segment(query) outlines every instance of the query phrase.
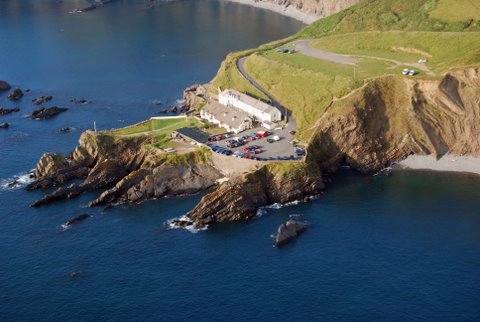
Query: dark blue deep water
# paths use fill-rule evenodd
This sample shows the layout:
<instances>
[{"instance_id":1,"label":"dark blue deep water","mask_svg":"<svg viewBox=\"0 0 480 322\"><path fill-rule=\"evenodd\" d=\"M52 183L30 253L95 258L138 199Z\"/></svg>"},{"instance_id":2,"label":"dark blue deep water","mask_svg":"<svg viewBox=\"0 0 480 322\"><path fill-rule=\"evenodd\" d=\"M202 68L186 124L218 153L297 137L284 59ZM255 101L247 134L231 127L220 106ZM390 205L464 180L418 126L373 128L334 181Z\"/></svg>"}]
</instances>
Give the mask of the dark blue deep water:
<instances>
[{"instance_id":1,"label":"dark blue deep water","mask_svg":"<svg viewBox=\"0 0 480 322\"><path fill-rule=\"evenodd\" d=\"M95 193L36 209L27 206L43 193L1 188L0 193L0 321L175 321L188 320L211 321L316 321L320 320L361 321L480 321L480 176L429 172L396 172L367 177L345 171L334 177L325 194L316 201L280 209L268 209L265 215L245 223L218 225L196 234L181 230L166 230L164 222L191 209L201 196L167 199L105 209L86 209L85 205L95 197ZM0 0L0 78L32 91L19 103L21 112L0 119L13 125L9 130L0 130L0 182L30 170L44 151L67 152L74 148L80 133L96 121L99 128L119 127L151 116L177 99L186 85L211 80L226 52L250 47L291 34L303 26L299 22L265 11L231 3L197 0L164 3L152 10L145 10L145 1L120 1L88 14L68 15L68 11L85 1ZM293 213L301 213L312 225L296 242L281 249L272 248L271 233ZM69 111L49 121L33 121L23 117L35 108L29 101L40 94L55 95L52 104L70 107ZM83 211L94 217L64 232L59 225ZM70 105L70 98L87 98L94 102L89 105ZM60 134L57 129L66 126L76 128L70 134ZM0 106L14 106L1 94ZM154 106L152 100L161 100L164 106ZM70 272L79 272L78 278L69 278Z\"/></svg>"}]
</instances>

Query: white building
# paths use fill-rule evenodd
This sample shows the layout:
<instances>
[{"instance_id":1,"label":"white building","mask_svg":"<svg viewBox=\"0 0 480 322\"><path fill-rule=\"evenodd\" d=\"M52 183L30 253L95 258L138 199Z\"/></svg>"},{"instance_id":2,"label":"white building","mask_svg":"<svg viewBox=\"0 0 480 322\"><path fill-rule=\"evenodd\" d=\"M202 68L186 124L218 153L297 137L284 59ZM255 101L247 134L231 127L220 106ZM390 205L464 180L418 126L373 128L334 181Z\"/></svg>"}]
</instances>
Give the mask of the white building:
<instances>
[{"instance_id":1,"label":"white building","mask_svg":"<svg viewBox=\"0 0 480 322\"><path fill-rule=\"evenodd\" d=\"M236 133L237 134L248 129L252 128L252 120L247 113L241 110L229 107L224 106L214 101L207 104L200 112L201 119L205 119L215 124L226 129L227 131Z\"/></svg>"},{"instance_id":2,"label":"white building","mask_svg":"<svg viewBox=\"0 0 480 322\"><path fill-rule=\"evenodd\" d=\"M224 105L228 107L233 107L243 111L250 116L270 127L271 123L275 123L281 120L282 115L279 109L271 105L265 103L259 100L247 95L232 89L228 89L223 91L219 91L218 99L220 104Z\"/></svg>"}]
</instances>

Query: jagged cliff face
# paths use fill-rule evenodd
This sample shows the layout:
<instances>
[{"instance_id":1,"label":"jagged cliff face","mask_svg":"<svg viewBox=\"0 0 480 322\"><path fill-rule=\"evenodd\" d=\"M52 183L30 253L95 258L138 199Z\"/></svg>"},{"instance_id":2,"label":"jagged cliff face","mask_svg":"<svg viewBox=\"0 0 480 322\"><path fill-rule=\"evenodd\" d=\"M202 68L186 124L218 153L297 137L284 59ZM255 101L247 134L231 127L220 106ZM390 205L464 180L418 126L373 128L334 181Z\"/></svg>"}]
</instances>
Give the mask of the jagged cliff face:
<instances>
[{"instance_id":1,"label":"jagged cliff face","mask_svg":"<svg viewBox=\"0 0 480 322\"><path fill-rule=\"evenodd\" d=\"M86 191L95 190L103 190L97 199L90 202L90 206L120 202L136 202L148 199L161 197L195 193L213 186L221 174L209 161L207 152L203 151L191 152L178 157L162 153L154 149L149 149L150 138L146 137L119 139L109 135L97 134L86 132L80 138L78 146L68 159L57 153L47 153L42 156L35 169L34 176L37 180L28 186L27 190L50 187L63 184L75 179L82 179L84 181L67 186L63 185L52 193L46 195L38 201L34 202L32 206L39 206L59 200L76 197Z\"/></svg>"},{"instance_id":2,"label":"jagged cliff face","mask_svg":"<svg viewBox=\"0 0 480 322\"><path fill-rule=\"evenodd\" d=\"M280 174L276 174L270 170L266 165L260 169L244 176L235 178L232 180L224 183L217 189L213 192L203 197L199 204L191 211L187 215L196 228L200 228L212 223L221 222L246 220L255 216L258 208L267 205L278 203L286 203L294 201L298 201L320 193L324 188L324 186L320 172L307 167L302 172L293 171Z\"/></svg>"},{"instance_id":3,"label":"jagged cliff face","mask_svg":"<svg viewBox=\"0 0 480 322\"><path fill-rule=\"evenodd\" d=\"M320 18L325 17L338 12L347 8L359 2L361 0L254 0L257 2L271 2L284 7L292 6L303 12L307 14L316 16Z\"/></svg>"},{"instance_id":4,"label":"jagged cliff face","mask_svg":"<svg viewBox=\"0 0 480 322\"><path fill-rule=\"evenodd\" d=\"M405 158L411 154L433 154L439 156L448 153L480 157L480 72L478 68L469 69L452 71L439 80L428 80L404 78L391 76L374 80L349 97L332 103L327 111L317 123L315 132L310 148L311 156L325 169L333 170L341 164L347 164L360 171L367 172L377 171L394 162Z\"/></svg>"}]
</instances>

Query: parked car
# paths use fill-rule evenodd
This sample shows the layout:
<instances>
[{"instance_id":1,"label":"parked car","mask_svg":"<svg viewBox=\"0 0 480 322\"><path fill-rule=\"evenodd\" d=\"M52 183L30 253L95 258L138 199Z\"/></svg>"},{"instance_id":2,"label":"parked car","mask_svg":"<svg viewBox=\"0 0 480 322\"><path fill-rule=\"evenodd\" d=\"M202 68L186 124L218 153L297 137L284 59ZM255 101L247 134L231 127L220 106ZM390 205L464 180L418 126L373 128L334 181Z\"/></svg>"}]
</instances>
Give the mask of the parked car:
<instances>
[{"instance_id":1,"label":"parked car","mask_svg":"<svg viewBox=\"0 0 480 322\"><path fill-rule=\"evenodd\" d=\"M281 138L277 135L276 135L271 138L275 141L280 141Z\"/></svg>"},{"instance_id":2,"label":"parked car","mask_svg":"<svg viewBox=\"0 0 480 322\"><path fill-rule=\"evenodd\" d=\"M289 133L289 134L294 135L296 134L296 131L295 130L291 130Z\"/></svg>"},{"instance_id":3,"label":"parked car","mask_svg":"<svg viewBox=\"0 0 480 322\"><path fill-rule=\"evenodd\" d=\"M304 149L300 148L296 148L294 151L297 156L304 156L306 152L305 151Z\"/></svg>"},{"instance_id":4,"label":"parked car","mask_svg":"<svg viewBox=\"0 0 480 322\"><path fill-rule=\"evenodd\" d=\"M407 68L403 69L402 74L404 75L408 75L409 71L409 70L410 69Z\"/></svg>"},{"instance_id":5,"label":"parked car","mask_svg":"<svg viewBox=\"0 0 480 322\"><path fill-rule=\"evenodd\" d=\"M271 143L276 142L271 138L267 139L268 144L269 143Z\"/></svg>"},{"instance_id":6,"label":"parked car","mask_svg":"<svg viewBox=\"0 0 480 322\"><path fill-rule=\"evenodd\" d=\"M417 71L412 69L413 70L410 70L408 74L409 76L413 76L417 74Z\"/></svg>"}]
</instances>

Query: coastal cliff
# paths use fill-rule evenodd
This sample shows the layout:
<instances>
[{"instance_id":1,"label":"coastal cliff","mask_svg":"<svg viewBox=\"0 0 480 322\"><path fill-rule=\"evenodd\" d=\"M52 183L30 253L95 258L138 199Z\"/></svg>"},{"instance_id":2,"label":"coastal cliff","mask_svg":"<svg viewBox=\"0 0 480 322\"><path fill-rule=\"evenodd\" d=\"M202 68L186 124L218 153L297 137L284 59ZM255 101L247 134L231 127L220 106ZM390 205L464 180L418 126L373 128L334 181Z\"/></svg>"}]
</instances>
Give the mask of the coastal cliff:
<instances>
[{"instance_id":1,"label":"coastal cliff","mask_svg":"<svg viewBox=\"0 0 480 322\"><path fill-rule=\"evenodd\" d=\"M59 200L73 198L87 191L102 190L98 198L90 202L90 206L120 202L137 202L147 199L195 193L206 189L214 185L217 179L221 177L220 173L209 161L210 152L206 148L180 155L163 153L159 150L151 148L152 138L145 136L130 138L121 138L105 134L99 134L87 131L80 138L78 147L67 157L54 153L44 154L39 161L33 174L35 181L25 188L31 190L59 185L58 189L33 203L32 206L36 207ZM66 186L64 184L75 179L83 179L83 181Z\"/></svg>"},{"instance_id":2,"label":"coastal cliff","mask_svg":"<svg viewBox=\"0 0 480 322\"><path fill-rule=\"evenodd\" d=\"M254 217L259 207L279 203L283 204L296 201L306 201L310 196L314 196L322 192L325 187L319 169L314 165L302 163L294 163L296 164L268 165L240 177L235 178L222 184L213 192L203 197L197 206L185 216L193 223L196 228L200 228L212 223L245 220Z\"/></svg>"},{"instance_id":3,"label":"coastal cliff","mask_svg":"<svg viewBox=\"0 0 480 322\"><path fill-rule=\"evenodd\" d=\"M375 172L413 154L442 156L447 153L480 157L480 129L479 125L480 115L480 69L476 68L449 71L440 80L414 79L391 76L378 78L371 81L350 96L332 103L322 117L317 121L314 134L309 148L310 156L316 160L322 169L334 170L341 165L348 165L357 170L366 173Z\"/></svg>"}]
</instances>

